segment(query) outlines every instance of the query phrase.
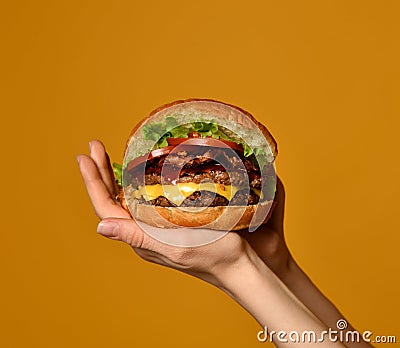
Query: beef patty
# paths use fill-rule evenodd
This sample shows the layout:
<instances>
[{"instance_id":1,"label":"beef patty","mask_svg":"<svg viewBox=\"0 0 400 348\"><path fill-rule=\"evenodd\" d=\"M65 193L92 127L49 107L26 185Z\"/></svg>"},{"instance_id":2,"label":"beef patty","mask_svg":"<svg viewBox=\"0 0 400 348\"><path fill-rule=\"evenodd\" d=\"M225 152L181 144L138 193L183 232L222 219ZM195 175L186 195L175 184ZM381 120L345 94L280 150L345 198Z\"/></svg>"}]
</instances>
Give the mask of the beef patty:
<instances>
[{"instance_id":1,"label":"beef patty","mask_svg":"<svg viewBox=\"0 0 400 348\"><path fill-rule=\"evenodd\" d=\"M201 154L189 154L185 151L174 153L153 159L148 161L129 173L129 181L133 188L146 185L163 184L171 184L192 182L199 183L207 179L212 180L213 182L225 185L246 186L247 184L251 187L260 189L261 185L261 174L258 165L254 164L254 159L245 157L241 154L234 155L230 152L219 149L212 152L204 150Z\"/></svg>"},{"instance_id":2,"label":"beef patty","mask_svg":"<svg viewBox=\"0 0 400 348\"><path fill-rule=\"evenodd\" d=\"M129 172L129 181L133 190L145 185L188 183L192 182L197 184L210 180L216 183L224 185L242 186L257 189L262 189L262 180L261 173L254 155L246 157L241 153L232 154L232 150L226 151L223 149L213 149L212 151L205 147L195 154L182 151L166 155L149 160ZM245 190L239 190L232 199L230 203L225 197L209 191L196 191L184 200L181 206L186 207L196 206L198 207L235 205L237 206L257 204L260 199L258 195L251 190L247 194ZM177 206L162 195L155 199L146 201L142 196L138 201L143 204L148 204L166 207ZM271 164L267 171L267 177L272 175L274 169ZM263 199L270 199L270 195L264 194ZM266 184L270 181L266 179Z\"/></svg>"}]
</instances>

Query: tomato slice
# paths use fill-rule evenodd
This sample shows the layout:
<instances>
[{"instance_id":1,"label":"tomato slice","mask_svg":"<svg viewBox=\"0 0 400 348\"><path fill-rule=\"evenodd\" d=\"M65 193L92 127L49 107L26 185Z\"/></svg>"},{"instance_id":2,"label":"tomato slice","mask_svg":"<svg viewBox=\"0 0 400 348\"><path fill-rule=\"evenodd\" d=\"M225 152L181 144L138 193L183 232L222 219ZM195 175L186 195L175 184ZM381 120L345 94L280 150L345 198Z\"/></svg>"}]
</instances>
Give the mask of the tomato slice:
<instances>
[{"instance_id":1,"label":"tomato slice","mask_svg":"<svg viewBox=\"0 0 400 348\"><path fill-rule=\"evenodd\" d=\"M136 158L129 162L126 169L128 172L147 161L170 153L175 146L167 146L152 151L149 153Z\"/></svg>"},{"instance_id":2,"label":"tomato slice","mask_svg":"<svg viewBox=\"0 0 400 348\"><path fill-rule=\"evenodd\" d=\"M223 148L230 148L234 150L243 152L243 146L234 142L220 139L216 139L211 137L207 137L205 138L167 138L168 145L173 146L181 145L184 146L205 146Z\"/></svg>"}]
</instances>

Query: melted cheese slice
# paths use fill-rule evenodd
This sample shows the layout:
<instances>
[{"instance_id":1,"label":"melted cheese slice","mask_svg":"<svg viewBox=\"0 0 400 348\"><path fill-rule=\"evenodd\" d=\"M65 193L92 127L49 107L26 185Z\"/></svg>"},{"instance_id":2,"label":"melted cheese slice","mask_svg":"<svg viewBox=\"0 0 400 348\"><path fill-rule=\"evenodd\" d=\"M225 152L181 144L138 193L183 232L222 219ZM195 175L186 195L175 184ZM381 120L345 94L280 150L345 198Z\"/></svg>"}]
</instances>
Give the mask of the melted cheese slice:
<instances>
[{"instance_id":1,"label":"melted cheese slice","mask_svg":"<svg viewBox=\"0 0 400 348\"><path fill-rule=\"evenodd\" d=\"M238 186L224 185L211 182L197 184L192 182L190 183L179 183L175 185L163 185L159 184L142 186L133 192L134 197L138 199L142 196L147 201L155 199L161 196L163 196L179 207L185 199L197 191L209 191L220 195L224 197L229 201L233 198L237 191L244 188Z\"/></svg>"}]
</instances>

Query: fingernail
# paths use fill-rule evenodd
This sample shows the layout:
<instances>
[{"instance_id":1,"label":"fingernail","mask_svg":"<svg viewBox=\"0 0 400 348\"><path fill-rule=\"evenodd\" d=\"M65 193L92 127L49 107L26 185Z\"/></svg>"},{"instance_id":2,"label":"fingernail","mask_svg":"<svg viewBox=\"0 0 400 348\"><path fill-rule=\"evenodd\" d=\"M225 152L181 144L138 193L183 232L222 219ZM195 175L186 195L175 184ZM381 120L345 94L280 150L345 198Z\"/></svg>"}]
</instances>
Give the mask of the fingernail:
<instances>
[{"instance_id":1,"label":"fingernail","mask_svg":"<svg viewBox=\"0 0 400 348\"><path fill-rule=\"evenodd\" d=\"M92 146L92 142L90 140L89 145L89 150L91 151Z\"/></svg>"},{"instance_id":2,"label":"fingernail","mask_svg":"<svg viewBox=\"0 0 400 348\"><path fill-rule=\"evenodd\" d=\"M107 237L115 237L118 235L118 231L119 227L118 223L111 221L103 220L98 224L97 231L100 234Z\"/></svg>"},{"instance_id":3,"label":"fingernail","mask_svg":"<svg viewBox=\"0 0 400 348\"><path fill-rule=\"evenodd\" d=\"M77 159L78 165L80 162L80 155L78 155L76 159Z\"/></svg>"}]
</instances>

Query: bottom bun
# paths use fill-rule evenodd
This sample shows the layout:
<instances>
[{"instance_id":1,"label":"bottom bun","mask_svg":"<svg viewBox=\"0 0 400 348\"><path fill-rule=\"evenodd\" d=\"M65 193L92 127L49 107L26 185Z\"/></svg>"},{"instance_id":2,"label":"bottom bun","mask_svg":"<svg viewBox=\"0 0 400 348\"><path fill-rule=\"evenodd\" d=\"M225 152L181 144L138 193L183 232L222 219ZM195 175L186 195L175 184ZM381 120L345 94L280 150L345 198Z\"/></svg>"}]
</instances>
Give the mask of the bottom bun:
<instances>
[{"instance_id":1,"label":"bottom bun","mask_svg":"<svg viewBox=\"0 0 400 348\"><path fill-rule=\"evenodd\" d=\"M129 209L134 218L155 227L168 228L186 227L197 228L204 228L227 231L245 229L258 226L267 222L273 210L273 200L254 205L246 206L227 206L205 207L165 207L133 203Z\"/></svg>"}]
</instances>

